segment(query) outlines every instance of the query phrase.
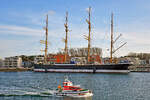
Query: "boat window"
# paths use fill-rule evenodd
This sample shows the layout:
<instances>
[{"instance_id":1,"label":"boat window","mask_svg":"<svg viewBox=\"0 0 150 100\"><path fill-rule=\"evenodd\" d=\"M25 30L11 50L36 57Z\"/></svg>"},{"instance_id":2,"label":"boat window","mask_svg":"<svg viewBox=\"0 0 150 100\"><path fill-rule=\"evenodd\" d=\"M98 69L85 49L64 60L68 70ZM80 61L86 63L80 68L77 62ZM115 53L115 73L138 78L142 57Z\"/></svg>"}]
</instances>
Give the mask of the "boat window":
<instances>
[{"instance_id":1,"label":"boat window","mask_svg":"<svg viewBox=\"0 0 150 100\"><path fill-rule=\"evenodd\" d=\"M65 83L64 86L67 86L67 83Z\"/></svg>"}]
</instances>

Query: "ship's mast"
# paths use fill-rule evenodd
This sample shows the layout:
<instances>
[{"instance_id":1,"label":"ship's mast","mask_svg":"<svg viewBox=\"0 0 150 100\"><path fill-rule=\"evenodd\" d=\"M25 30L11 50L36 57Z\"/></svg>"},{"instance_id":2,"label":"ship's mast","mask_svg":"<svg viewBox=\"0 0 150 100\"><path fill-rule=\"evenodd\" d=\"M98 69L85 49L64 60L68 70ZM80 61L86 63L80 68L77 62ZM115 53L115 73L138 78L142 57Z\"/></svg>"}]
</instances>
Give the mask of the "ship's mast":
<instances>
[{"instance_id":1,"label":"ship's mast","mask_svg":"<svg viewBox=\"0 0 150 100\"><path fill-rule=\"evenodd\" d=\"M69 32L68 27L68 12L66 12L66 23L64 24L65 28L66 35L65 40L65 57L64 60L66 64L67 61L68 49L68 30Z\"/></svg>"},{"instance_id":2,"label":"ship's mast","mask_svg":"<svg viewBox=\"0 0 150 100\"><path fill-rule=\"evenodd\" d=\"M111 15L111 41L110 54L110 63L112 63L112 59L113 51L113 12Z\"/></svg>"},{"instance_id":3,"label":"ship's mast","mask_svg":"<svg viewBox=\"0 0 150 100\"><path fill-rule=\"evenodd\" d=\"M47 63L47 56L48 44L48 16L47 14L46 23L46 28L45 26L46 33L45 46L45 50L44 63Z\"/></svg>"},{"instance_id":4,"label":"ship's mast","mask_svg":"<svg viewBox=\"0 0 150 100\"><path fill-rule=\"evenodd\" d=\"M87 60L89 64L90 61L90 54L91 42L91 24L90 19L91 7L89 7L89 20L86 20L89 26L88 27L89 31L88 42L88 55Z\"/></svg>"},{"instance_id":5,"label":"ship's mast","mask_svg":"<svg viewBox=\"0 0 150 100\"><path fill-rule=\"evenodd\" d=\"M121 33L115 40L113 37L113 12L111 15L111 41L110 54L110 63L114 62L113 61L113 54L125 45L127 42L124 43L117 48L114 48L114 45L118 39L123 35Z\"/></svg>"}]
</instances>

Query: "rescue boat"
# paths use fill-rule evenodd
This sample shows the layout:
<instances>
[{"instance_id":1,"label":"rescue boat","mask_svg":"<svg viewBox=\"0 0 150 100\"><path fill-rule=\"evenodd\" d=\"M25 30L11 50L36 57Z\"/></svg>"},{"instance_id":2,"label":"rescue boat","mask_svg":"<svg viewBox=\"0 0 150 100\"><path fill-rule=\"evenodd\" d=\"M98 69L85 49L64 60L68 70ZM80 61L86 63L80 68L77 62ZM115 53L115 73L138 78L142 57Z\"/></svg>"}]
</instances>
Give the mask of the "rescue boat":
<instances>
[{"instance_id":1,"label":"rescue boat","mask_svg":"<svg viewBox=\"0 0 150 100\"><path fill-rule=\"evenodd\" d=\"M73 85L73 83L72 82L67 79L69 78L65 78L64 82L63 83L63 87L60 86L62 85L59 85L57 90L55 94L58 96L63 96L74 97L78 97L76 98L81 97L88 97L93 96L93 94L91 90L81 88L80 85Z\"/></svg>"}]
</instances>

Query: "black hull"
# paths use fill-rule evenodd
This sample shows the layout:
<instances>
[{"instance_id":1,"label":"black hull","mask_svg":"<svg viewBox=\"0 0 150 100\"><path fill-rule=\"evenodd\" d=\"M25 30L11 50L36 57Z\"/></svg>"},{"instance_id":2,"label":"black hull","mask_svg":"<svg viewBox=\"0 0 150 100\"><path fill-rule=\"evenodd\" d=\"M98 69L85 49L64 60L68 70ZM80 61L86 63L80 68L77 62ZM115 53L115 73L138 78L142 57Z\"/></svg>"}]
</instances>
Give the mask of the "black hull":
<instances>
[{"instance_id":1,"label":"black hull","mask_svg":"<svg viewBox=\"0 0 150 100\"><path fill-rule=\"evenodd\" d=\"M104 73L107 72L105 73L110 72L110 73L113 72L111 73L115 72L118 73L116 72L120 73L123 72L127 72L127 73L129 72L128 67L131 65L129 64L111 64L95 65L89 65L91 64L83 65L67 64L63 64L47 65L39 64L35 64L34 67L34 71L37 72L80 72L78 73L82 72L86 72L84 73L91 72L93 73L104 72Z\"/></svg>"}]
</instances>

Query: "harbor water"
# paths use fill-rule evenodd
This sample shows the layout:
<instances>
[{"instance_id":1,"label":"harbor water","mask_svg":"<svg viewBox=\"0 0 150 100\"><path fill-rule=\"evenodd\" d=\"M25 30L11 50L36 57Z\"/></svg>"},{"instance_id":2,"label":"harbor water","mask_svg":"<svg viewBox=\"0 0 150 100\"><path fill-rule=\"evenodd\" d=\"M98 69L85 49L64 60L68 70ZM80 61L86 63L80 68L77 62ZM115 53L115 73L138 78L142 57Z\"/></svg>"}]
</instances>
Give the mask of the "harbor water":
<instances>
[{"instance_id":1,"label":"harbor water","mask_svg":"<svg viewBox=\"0 0 150 100\"><path fill-rule=\"evenodd\" d=\"M80 73L41 73L29 71L25 72L0 72L0 100L150 100L150 73L139 73L119 74L100 74ZM68 76L69 80L71 80L74 84L78 84L82 86L81 87L92 90L93 94L94 94L93 97L85 98L76 98L62 97L58 97L53 94L54 90L56 89L58 85L62 85L63 79L64 81L64 76Z\"/></svg>"}]
</instances>

